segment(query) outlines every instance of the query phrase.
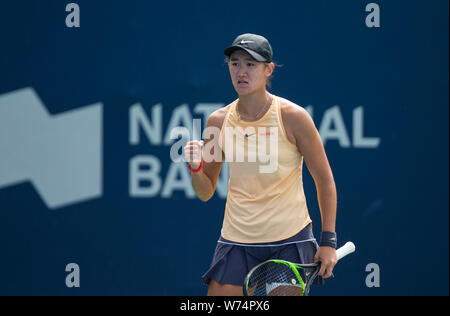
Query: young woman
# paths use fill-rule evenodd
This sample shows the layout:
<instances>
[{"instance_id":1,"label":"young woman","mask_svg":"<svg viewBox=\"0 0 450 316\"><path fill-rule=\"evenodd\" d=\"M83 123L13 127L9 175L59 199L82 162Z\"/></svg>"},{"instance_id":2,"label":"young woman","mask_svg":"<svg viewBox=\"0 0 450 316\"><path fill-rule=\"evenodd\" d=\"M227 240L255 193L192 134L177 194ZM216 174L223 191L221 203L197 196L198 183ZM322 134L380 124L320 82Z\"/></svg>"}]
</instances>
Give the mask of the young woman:
<instances>
[{"instance_id":1,"label":"young woman","mask_svg":"<svg viewBox=\"0 0 450 316\"><path fill-rule=\"evenodd\" d=\"M230 173L229 187L222 230L210 268L202 278L208 286L208 296L234 296L243 294L242 287L245 276L252 267L266 260L274 258L300 263L322 261L319 277L329 278L337 261L335 249L337 242L335 228L337 200L334 179L320 136L309 114L302 107L268 92L266 88L275 66L272 60L272 48L265 37L252 34L243 34L236 38L232 45L225 50L231 79L238 96L237 100L211 114L206 127L220 129L220 134L201 141L195 140L187 143L184 150L189 169L192 173L192 186L198 197L206 202L213 196L224 159L228 160ZM267 142L260 142L261 137L273 137L276 142L277 164L273 172L261 172L258 167L267 163L249 159L248 154L244 155L247 160L233 162L235 157L227 157L227 147L234 143L226 139L225 129L232 130L236 133L248 130L252 127L255 133L246 133L236 140L236 145L247 149L251 146L266 146ZM315 182L321 215L322 227L320 247L314 239L303 188L302 175L303 158ZM222 158L208 162L204 159L206 146L213 152L207 152ZM260 133L261 127L270 132ZM222 151L214 154L218 147Z\"/></svg>"}]
</instances>

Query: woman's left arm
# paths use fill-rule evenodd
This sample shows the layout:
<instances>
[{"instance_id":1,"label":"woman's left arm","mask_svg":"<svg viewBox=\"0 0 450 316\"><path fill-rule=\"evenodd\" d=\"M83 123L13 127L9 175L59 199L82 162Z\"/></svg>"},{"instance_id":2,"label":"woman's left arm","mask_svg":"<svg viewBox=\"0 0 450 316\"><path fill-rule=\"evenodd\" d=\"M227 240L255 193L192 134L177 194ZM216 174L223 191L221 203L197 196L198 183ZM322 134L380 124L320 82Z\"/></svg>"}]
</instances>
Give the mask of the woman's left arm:
<instances>
[{"instance_id":1,"label":"woman's left arm","mask_svg":"<svg viewBox=\"0 0 450 316\"><path fill-rule=\"evenodd\" d=\"M337 209L337 197L336 188L332 171L327 158L323 144L318 131L309 113L304 109L298 106L289 106L288 110L289 114L283 117L286 125L288 125L291 136L298 150L303 156L308 169L314 180L317 192L318 202L321 214L322 231L328 231L335 232L336 217ZM331 277L333 268L337 261L335 249L327 246L319 247L315 257L315 261L321 261L322 267L319 273L323 278Z\"/></svg>"}]
</instances>

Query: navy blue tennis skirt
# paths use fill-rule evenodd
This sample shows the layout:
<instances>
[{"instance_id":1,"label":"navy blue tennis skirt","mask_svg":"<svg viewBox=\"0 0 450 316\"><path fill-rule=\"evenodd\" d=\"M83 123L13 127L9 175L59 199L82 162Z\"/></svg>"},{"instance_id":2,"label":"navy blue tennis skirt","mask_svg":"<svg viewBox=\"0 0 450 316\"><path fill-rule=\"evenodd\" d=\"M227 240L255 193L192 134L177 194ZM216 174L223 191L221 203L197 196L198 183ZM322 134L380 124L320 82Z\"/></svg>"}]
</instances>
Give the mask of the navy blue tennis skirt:
<instances>
[{"instance_id":1,"label":"navy blue tennis skirt","mask_svg":"<svg viewBox=\"0 0 450 316\"><path fill-rule=\"evenodd\" d=\"M292 237L284 240L270 243L246 244L233 242L220 237L217 244L211 265L208 271L201 277L207 286L212 279L221 284L229 284L242 286L246 276L249 271L258 264L270 259L279 259L289 261L295 263L312 263L316 252L319 247L313 235L311 224ZM322 284L322 279L318 278L315 283Z\"/></svg>"}]
</instances>

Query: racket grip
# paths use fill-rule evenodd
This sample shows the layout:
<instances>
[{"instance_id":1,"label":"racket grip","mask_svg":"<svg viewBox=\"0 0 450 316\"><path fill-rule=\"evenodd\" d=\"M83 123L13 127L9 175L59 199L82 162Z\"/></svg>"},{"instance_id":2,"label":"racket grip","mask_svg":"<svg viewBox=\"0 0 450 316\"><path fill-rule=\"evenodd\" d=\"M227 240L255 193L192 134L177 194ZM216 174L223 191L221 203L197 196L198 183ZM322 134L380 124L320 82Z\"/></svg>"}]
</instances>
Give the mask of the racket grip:
<instances>
[{"instance_id":1,"label":"racket grip","mask_svg":"<svg viewBox=\"0 0 450 316\"><path fill-rule=\"evenodd\" d=\"M353 242L347 242L345 245L336 250L337 259L339 260L346 256L347 255L354 252L356 248Z\"/></svg>"}]
</instances>

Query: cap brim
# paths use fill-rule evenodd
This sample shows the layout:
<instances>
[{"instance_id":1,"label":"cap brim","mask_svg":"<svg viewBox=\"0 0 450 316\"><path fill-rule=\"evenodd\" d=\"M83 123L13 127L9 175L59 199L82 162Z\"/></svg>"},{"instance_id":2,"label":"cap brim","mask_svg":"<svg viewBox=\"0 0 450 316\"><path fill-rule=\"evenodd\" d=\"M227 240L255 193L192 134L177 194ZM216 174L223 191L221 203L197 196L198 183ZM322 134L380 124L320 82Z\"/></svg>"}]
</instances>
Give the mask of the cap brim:
<instances>
[{"instance_id":1,"label":"cap brim","mask_svg":"<svg viewBox=\"0 0 450 316\"><path fill-rule=\"evenodd\" d=\"M225 48L224 54L229 57L230 57L233 52L237 50L243 50L247 52L251 57L257 61L262 62L268 62L266 61L268 60L259 54L247 48L243 47L239 45L233 45L235 46L231 46L226 49Z\"/></svg>"}]
</instances>

